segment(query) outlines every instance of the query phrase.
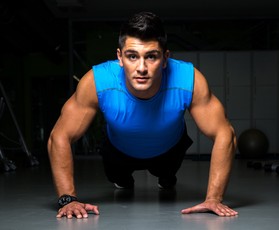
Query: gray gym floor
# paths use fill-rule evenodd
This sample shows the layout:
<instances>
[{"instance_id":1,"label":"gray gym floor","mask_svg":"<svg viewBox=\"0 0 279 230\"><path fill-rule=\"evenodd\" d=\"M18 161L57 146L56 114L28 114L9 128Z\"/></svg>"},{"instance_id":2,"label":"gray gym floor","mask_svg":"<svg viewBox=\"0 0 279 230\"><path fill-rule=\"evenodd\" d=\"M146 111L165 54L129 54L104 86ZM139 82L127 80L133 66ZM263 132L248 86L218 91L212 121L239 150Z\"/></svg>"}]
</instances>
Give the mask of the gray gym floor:
<instances>
[{"instance_id":1,"label":"gray gym floor","mask_svg":"<svg viewBox=\"0 0 279 230\"><path fill-rule=\"evenodd\" d=\"M247 167L247 160L236 158L231 179L224 202L239 212L238 217L219 217L211 213L204 213L185 215L180 214L181 209L197 204L203 200L206 191L209 161L196 161L185 159L178 175L178 183L175 191L162 191L157 188L157 179L144 170L133 173L136 181L134 192L120 191L116 189L106 179L103 172L101 162L99 158L89 159L76 159L76 180L78 193L81 200L98 205L101 213L99 217L91 213L87 219L56 219L56 197L52 181L50 170L47 159L43 160L38 167L19 167L15 172L0 173L0 230L7 230L15 229L24 230L48 230L52 229L67 230L76 229L129 230L158 229L162 230L179 229L204 229L211 230L236 229L273 230L278 229L279 223L278 213L279 207L279 175L273 172L269 174L263 170L257 170Z\"/></svg>"}]
</instances>

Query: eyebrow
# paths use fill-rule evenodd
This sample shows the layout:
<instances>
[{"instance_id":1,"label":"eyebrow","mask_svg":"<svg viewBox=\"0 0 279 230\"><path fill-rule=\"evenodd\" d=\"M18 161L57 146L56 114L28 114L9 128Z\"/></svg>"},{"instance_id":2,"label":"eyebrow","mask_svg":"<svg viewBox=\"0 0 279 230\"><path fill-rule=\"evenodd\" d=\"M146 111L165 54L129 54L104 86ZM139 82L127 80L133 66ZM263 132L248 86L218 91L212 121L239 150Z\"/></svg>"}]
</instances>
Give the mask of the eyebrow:
<instances>
[{"instance_id":1,"label":"eyebrow","mask_svg":"<svg viewBox=\"0 0 279 230\"><path fill-rule=\"evenodd\" d=\"M157 50L152 50L145 53L148 54L152 54L156 53L157 54L161 54L161 51ZM139 53L137 51L130 49L125 51L124 50L124 54L131 53Z\"/></svg>"}]
</instances>

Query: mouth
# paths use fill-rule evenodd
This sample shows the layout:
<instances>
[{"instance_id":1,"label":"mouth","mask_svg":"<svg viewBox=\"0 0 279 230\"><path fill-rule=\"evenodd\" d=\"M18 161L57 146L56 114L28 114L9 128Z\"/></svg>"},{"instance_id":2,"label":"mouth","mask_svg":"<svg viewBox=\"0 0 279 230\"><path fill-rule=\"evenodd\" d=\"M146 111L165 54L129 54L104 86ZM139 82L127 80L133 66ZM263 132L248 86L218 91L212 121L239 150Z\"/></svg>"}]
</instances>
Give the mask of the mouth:
<instances>
[{"instance_id":1,"label":"mouth","mask_svg":"<svg viewBox=\"0 0 279 230\"><path fill-rule=\"evenodd\" d=\"M134 79L139 83L144 83L148 81L149 79L149 77L135 77Z\"/></svg>"}]
</instances>

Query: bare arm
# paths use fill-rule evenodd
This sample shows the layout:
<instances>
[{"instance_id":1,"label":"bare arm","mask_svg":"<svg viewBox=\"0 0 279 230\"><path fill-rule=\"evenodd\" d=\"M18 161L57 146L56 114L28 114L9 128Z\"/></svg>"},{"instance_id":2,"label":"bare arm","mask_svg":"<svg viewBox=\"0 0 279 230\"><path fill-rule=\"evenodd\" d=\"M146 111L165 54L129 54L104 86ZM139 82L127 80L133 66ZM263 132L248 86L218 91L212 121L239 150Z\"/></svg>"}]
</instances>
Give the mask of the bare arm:
<instances>
[{"instance_id":1,"label":"bare arm","mask_svg":"<svg viewBox=\"0 0 279 230\"><path fill-rule=\"evenodd\" d=\"M195 70L195 84L192 104L190 109L190 113L195 121L200 130L214 142L211 157L209 177L208 186L205 204L210 204L210 207L199 206L200 209L188 210L184 210L184 213L199 211L206 211L211 210L222 216L225 215L229 216L237 214L237 213L223 205L218 208L217 205L223 201L223 197L228 183L236 147L236 139L233 127L231 125L227 119L222 105L218 99L213 95L209 89L206 81L202 74L197 70Z\"/></svg>"},{"instance_id":2,"label":"bare arm","mask_svg":"<svg viewBox=\"0 0 279 230\"><path fill-rule=\"evenodd\" d=\"M72 153L71 148L71 144L83 135L91 123L97 112L98 102L94 83L92 70L89 70L80 81L75 92L67 101L62 108L61 113L50 135L48 142L48 150L54 182L58 196L66 194L77 196L74 184L74 174Z\"/></svg>"}]
</instances>

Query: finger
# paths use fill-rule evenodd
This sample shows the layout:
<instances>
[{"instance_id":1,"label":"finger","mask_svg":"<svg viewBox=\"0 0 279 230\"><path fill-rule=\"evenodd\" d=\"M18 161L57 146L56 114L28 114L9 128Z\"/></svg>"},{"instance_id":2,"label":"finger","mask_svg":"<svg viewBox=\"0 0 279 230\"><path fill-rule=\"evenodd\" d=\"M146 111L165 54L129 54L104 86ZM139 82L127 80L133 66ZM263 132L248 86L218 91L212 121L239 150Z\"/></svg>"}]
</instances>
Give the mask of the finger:
<instances>
[{"instance_id":1,"label":"finger","mask_svg":"<svg viewBox=\"0 0 279 230\"><path fill-rule=\"evenodd\" d=\"M71 211L67 211L67 215L66 215L68 219L72 219L73 216L73 212Z\"/></svg>"},{"instance_id":2,"label":"finger","mask_svg":"<svg viewBox=\"0 0 279 230\"><path fill-rule=\"evenodd\" d=\"M234 210L230 210L231 214L234 216L238 215L238 212Z\"/></svg>"},{"instance_id":3,"label":"finger","mask_svg":"<svg viewBox=\"0 0 279 230\"><path fill-rule=\"evenodd\" d=\"M185 209L180 212L183 214L189 214L193 213L206 212L202 210L190 209Z\"/></svg>"},{"instance_id":4,"label":"finger","mask_svg":"<svg viewBox=\"0 0 279 230\"><path fill-rule=\"evenodd\" d=\"M63 209L59 209L57 214L56 217L59 218L63 217L65 215L65 211L64 213Z\"/></svg>"},{"instance_id":5,"label":"finger","mask_svg":"<svg viewBox=\"0 0 279 230\"><path fill-rule=\"evenodd\" d=\"M207 209L199 207L200 206L195 206L190 208L184 209L180 212L183 214L187 214L200 212L204 212L208 211Z\"/></svg>"},{"instance_id":6,"label":"finger","mask_svg":"<svg viewBox=\"0 0 279 230\"><path fill-rule=\"evenodd\" d=\"M217 215L222 216L231 217L229 216L234 216L238 215L238 212L237 212L225 205L220 205L214 210L213 210Z\"/></svg>"},{"instance_id":7,"label":"finger","mask_svg":"<svg viewBox=\"0 0 279 230\"><path fill-rule=\"evenodd\" d=\"M180 212L183 214L188 214L193 212L192 209L193 208L186 208L188 209L184 209Z\"/></svg>"},{"instance_id":8,"label":"finger","mask_svg":"<svg viewBox=\"0 0 279 230\"><path fill-rule=\"evenodd\" d=\"M84 208L80 210L81 218L88 218L88 215L87 210L85 210ZM77 218L79 218L78 215Z\"/></svg>"},{"instance_id":9,"label":"finger","mask_svg":"<svg viewBox=\"0 0 279 230\"><path fill-rule=\"evenodd\" d=\"M83 209L80 210L76 209L73 211L75 216L77 216L75 217L79 219L83 218L87 218L87 212Z\"/></svg>"},{"instance_id":10,"label":"finger","mask_svg":"<svg viewBox=\"0 0 279 230\"><path fill-rule=\"evenodd\" d=\"M210 211L211 211L220 216L224 216L228 217L237 215L238 213L230 208L228 206L221 203L212 202L212 200L207 200L209 201L204 202L205 207Z\"/></svg>"},{"instance_id":11,"label":"finger","mask_svg":"<svg viewBox=\"0 0 279 230\"><path fill-rule=\"evenodd\" d=\"M101 214L99 212L98 206L89 204L85 204L85 207L84 207L86 211L91 211L97 215Z\"/></svg>"}]
</instances>

